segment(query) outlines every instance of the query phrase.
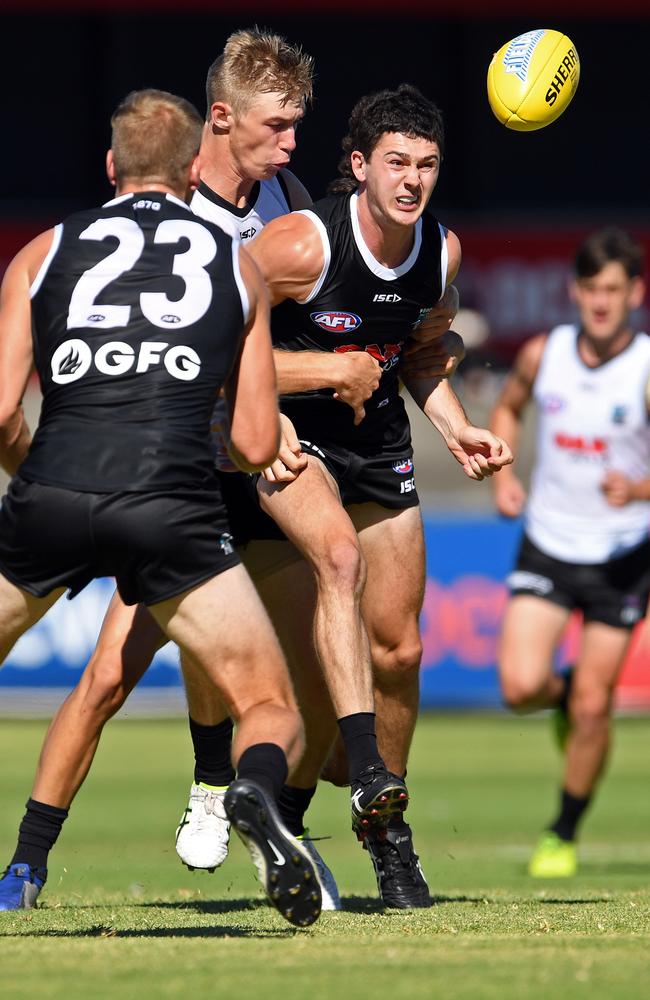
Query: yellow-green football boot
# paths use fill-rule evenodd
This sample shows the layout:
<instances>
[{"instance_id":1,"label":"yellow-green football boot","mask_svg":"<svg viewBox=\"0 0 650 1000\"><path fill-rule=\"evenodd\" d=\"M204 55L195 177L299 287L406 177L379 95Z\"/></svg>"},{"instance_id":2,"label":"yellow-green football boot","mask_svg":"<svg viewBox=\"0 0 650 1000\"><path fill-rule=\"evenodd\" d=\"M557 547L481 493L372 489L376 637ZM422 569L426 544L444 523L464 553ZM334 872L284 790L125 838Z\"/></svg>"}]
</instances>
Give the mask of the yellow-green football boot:
<instances>
[{"instance_id":1,"label":"yellow-green football boot","mask_svg":"<svg viewBox=\"0 0 650 1000\"><path fill-rule=\"evenodd\" d=\"M540 838L528 864L528 872L530 876L537 878L566 878L574 876L577 871L577 852L575 843L564 840L552 831L545 831Z\"/></svg>"}]
</instances>

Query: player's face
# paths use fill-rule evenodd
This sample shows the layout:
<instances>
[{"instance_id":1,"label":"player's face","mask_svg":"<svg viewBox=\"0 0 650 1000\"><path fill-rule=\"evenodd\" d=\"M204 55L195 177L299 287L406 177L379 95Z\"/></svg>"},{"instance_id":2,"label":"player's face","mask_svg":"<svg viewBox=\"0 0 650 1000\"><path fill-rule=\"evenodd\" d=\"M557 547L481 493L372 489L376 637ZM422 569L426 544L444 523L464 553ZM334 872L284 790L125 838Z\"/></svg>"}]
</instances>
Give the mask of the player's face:
<instances>
[{"instance_id":1,"label":"player's face","mask_svg":"<svg viewBox=\"0 0 650 1000\"><path fill-rule=\"evenodd\" d=\"M572 297L579 310L582 327L588 335L599 340L607 340L626 327L629 321L629 312L640 305L643 299L644 285L640 278L629 278L622 264L617 261L610 261L594 276L573 281L571 287Z\"/></svg>"},{"instance_id":2,"label":"player's face","mask_svg":"<svg viewBox=\"0 0 650 1000\"><path fill-rule=\"evenodd\" d=\"M278 93L265 93L257 96L249 107L240 115L232 118L230 130L230 153L244 179L267 180L275 176L281 168L287 166L296 144L296 128L304 113L303 107L290 101L282 106L283 95Z\"/></svg>"},{"instance_id":3,"label":"player's face","mask_svg":"<svg viewBox=\"0 0 650 1000\"><path fill-rule=\"evenodd\" d=\"M365 184L369 205L375 216L395 225L411 226L420 218L437 182L441 160L441 154L437 143L423 138L414 138L398 133L384 133L367 161L361 153L352 153L352 166L356 177Z\"/></svg>"}]
</instances>

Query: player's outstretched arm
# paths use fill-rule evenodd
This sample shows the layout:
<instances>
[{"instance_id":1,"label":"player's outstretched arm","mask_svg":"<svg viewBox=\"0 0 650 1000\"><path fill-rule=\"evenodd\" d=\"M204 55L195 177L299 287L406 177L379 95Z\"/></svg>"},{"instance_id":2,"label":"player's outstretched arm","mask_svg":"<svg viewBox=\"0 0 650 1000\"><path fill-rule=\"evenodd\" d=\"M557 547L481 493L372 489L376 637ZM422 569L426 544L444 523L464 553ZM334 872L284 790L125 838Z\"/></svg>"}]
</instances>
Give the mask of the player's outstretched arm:
<instances>
[{"instance_id":1,"label":"player's outstretched arm","mask_svg":"<svg viewBox=\"0 0 650 1000\"><path fill-rule=\"evenodd\" d=\"M0 290L0 464L8 474L13 475L26 456L32 439L23 414L22 400L33 365L33 351L31 325L30 287L51 246L53 234L51 230L42 234L21 250L9 265Z\"/></svg>"},{"instance_id":2,"label":"player's outstretched arm","mask_svg":"<svg viewBox=\"0 0 650 1000\"><path fill-rule=\"evenodd\" d=\"M490 427L495 434L509 441L516 453L521 435L521 424L524 411L532 395L534 382L538 372L547 336L543 334L529 339L518 352L512 369L507 377L491 414ZM517 517L522 513L526 499L526 492L523 485L515 473L514 468L509 468L493 482L495 503L499 512L507 517Z\"/></svg>"},{"instance_id":3,"label":"player's outstretched arm","mask_svg":"<svg viewBox=\"0 0 650 1000\"><path fill-rule=\"evenodd\" d=\"M494 474L513 462L512 453L507 443L487 429L476 427L470 423L462 406L446 378L430 380L428 384L423 380L416 381L412 395L422 410L444 439L451 453L461 465L468 478L479 481Z\"/></svg>"},{"instance_id":4,"label":"player's outstretched arm","mask_svg":"<svg viewBox=\"0 0 650 1000\"><path fill-rule=\"evenodd\" d=\"M268 466L276 459L280 441L280 433L275 372L269 324L270 312L267 291L257 268L245 250L240 248L240 270L249 297L250 311L244 333L239 357L224 386L230 421L230 454L239 468L246 472L257 472Z\"/></svg>"}]
</instances>

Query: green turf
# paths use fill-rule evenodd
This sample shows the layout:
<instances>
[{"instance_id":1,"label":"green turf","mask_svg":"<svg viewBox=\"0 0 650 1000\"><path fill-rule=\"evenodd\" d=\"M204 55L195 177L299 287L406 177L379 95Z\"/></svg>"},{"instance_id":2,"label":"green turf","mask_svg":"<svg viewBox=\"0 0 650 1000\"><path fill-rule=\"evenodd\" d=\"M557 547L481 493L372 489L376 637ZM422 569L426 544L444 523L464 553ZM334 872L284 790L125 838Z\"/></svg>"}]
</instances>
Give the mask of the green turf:
<instances>
[{"instance_id":1,"label":"green turf","mask_svg":"<svg viewBox=\"0 0 650 1000\"><path fill-rule=\"evenodd\" d=\"M620 1000L646 996L650 929L650 797L648 790L650 719L620 720L611 770L583 831L580 875L569 882L534 883L524 874L528 852L555 805L559 765L546 722L499 717L423 717L418 729L409 774L416 843L437 904L427 912L385 914L379 910L370 863L348 830L346 792L323 785L309 815L313 834L332 835L319 846L338 878L347 913L325 914L310 931L295 931L263 903L246 854L237 841L225 866L213 875L187 872L176 860L172 833L185 802L191 774L188 742L183 722L119 722L109 726L90 779L76 802L53 858L42 907L35 911L0 914L0 993L3 997L130 998L205 996L299 1000L386 994L393 1000L438 996L447 1000L524 1000L557 997ZM3 721L0 731L0 751L4 763L0 849L9 859L44 725Z\"/></svg>"}]
</instances>

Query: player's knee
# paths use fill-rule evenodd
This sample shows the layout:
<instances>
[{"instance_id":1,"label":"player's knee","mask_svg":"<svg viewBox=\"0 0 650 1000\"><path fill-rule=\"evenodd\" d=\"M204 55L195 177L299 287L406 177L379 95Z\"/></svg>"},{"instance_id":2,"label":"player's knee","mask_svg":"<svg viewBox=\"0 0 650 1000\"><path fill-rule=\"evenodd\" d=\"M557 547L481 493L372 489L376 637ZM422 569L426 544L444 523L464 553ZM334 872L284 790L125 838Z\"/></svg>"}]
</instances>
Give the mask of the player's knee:
<instances>
[{"instance_id":1,"label":"player's knee","mask_svg":"<svg viewBox=\"0 0 650 1000\"><path fill-rule=\"evenodd\" d=\"M500 680L502 697L506 706L516 712L526 712L538 707L537 703L540 693L540 686L525 678L502 673Z\"/></svg>"},{"instance_id":2,"label":"player's knee","mask_svg":"<svg viewBox=\"0 0 650 1000\"><path fill-rule=\"evenodd\" d=\"M581 693L576 692L571 699L569 709L572 726L577 729L589 730L599 728L608 724L611 713L612 697L609 691L600 690Z\"/></svg>"},{"instance_id":3,"label":"player's knee","mask_svg":"<svg viewBox=\"0 0 650 1000\"><path fill-rule=\"evenodd\" d=\"M129 693L124 683L124 673L120 656L103 655L93 660L89 666L89 675L84 694L84 707L97 715L109 718L121 707Z\"/></svg>"},{"instance_id":4,"label":"player's knee","mask_svg":"<svg viewBox=\"0 0 650 1000\"><path fill-rule=\"evenodd\" d=\"M383 643L373 642L371 650L376 684L381 690L400 688L418 682L422 653L422 644L416 630L415 634L405 636L395 643Z\"/></svg>"},{"instance_id":5,"label":"player's knee","mask_svg":"<svg viewBox=\"0 0 650 1000\"><path fill-rule=\"evenodd\" d=\"M356 538L341 536L331 540L316 566L316 574L319 584L335 587L338 591L355 592L360 592L365 582L366 568L360 547Z\"/></svg>"}]
</instances>

